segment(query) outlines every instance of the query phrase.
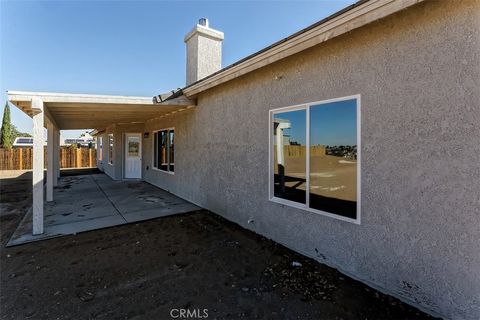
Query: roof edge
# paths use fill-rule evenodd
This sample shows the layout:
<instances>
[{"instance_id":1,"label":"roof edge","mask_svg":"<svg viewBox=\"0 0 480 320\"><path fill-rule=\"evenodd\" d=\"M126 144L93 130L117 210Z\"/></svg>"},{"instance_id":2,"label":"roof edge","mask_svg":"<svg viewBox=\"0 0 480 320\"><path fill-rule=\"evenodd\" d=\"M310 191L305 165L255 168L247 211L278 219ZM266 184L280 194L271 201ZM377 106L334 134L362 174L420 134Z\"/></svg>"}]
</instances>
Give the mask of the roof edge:
<instances>
[{"instance_id":1,"label":"roof edge","mask_svg":"<svg viewBox=\"0 0 480 320\"><path fill-rule=\"evenodd\" d=\"M7 95L26 96L31 96L54 97L64 97L83 98L87 98L110 99L136 99L136 100L140 99L151 100L151 97L143 96L132 96L110 95L84 94L72 93L65 93L47 92L25 91L7 90Z\"/></svg>"},{"instance_id":2,"label":"roof edge","mask_svg":"<svg viewBox=\"0 0 480 320\"><path fill-rule=\"evenodd\" d=\"M424 1L425 0L361 0L325 18L314 24L291 35L214 73L189 85L182 89L184 93L187 97L192 97L204 91L263 67L341 35L397 12Z\"/></svg>"},{"instance_id":3,"label":"roof edge","mask_svg":"<svg viewBox=\"0 0 480 320\"><path fill-rule=\"evenodd\" d=\"M73 103L96 104L115 104L138 105L154 105L151 97L116 96L102 95L78 94L59 93L39 92L17 91L7 91L7 95L8 101L18 106L18 103L29 103L35 99L39 99L45 103Z\"/></svg>"}]
</instances>

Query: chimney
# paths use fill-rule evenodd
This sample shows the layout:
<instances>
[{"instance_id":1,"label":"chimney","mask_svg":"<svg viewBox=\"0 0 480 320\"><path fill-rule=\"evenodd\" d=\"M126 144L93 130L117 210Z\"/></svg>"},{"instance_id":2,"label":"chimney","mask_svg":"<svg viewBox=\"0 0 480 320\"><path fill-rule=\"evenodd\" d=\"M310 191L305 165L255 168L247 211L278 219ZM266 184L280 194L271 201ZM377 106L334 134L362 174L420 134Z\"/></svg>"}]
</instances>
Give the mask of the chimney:
<instances>
[{"instance_id":1,"label":"chimney","mask_svg":"<svg viewBox=\"0 0 480 320\"><path fill-rule=\"evenodd\" d=\"M201 18L196 26L185 36L184 41L186 44L187 65L186 63L186 84L187 86L221 69L222 49L222 42L224 38L224 33L210 28L208 19L204 18Z\"/></svg>"}]
</instances>

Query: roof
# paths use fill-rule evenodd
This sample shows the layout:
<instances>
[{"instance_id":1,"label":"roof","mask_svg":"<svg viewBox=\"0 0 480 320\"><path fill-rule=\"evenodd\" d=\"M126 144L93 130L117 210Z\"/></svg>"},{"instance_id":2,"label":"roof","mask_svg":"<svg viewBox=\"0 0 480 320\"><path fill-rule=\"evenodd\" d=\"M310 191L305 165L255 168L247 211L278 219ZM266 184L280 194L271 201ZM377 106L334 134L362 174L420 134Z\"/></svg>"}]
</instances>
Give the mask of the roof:
<instances>
[{"instance_id":1,"label":"roof","mask_svg":"<svg viewBox=\"0 0 480 320\"><path fill-rule=\"evenodd\" d=\"M183 90L179 89L175 90L173 90L170 92L158 95L153 97L153 103L157 103L158 104L168 100L171 100L175 98L179 97L183 95Z\"/></svg>"},{"instance_id":2,"label":"roof","mask_svg":"<svg viewBox=\"0 0 480 320\"><path fill-rule=\"evenodd\" d=\"M182 92L186 97L190 98L201 92L209 89L285 58L355 29L404 9L425 0L361 0L295 33L220 70L183 88Z\"/></svg>"},{"instance_id":3,"label":"roof","mask_svg":"<svg viewBox=\"0 0 480 320\"><path fill-rule=\"evenodd\" d=\"M368 0L360 0L353 4L348 6L317 22L305 28L298 31L293 34L274 43L252 54L247 56L232 64L212 74L189 85L184 88L192 87L198 83L206 80L216 75L236 66L237 65L273 48L289 40L310 30L329 21L343 13L347 12L363 3L370 1Z\"/></svg>"},{"instance_id":4,"label":"roof","mask_svg":"<svg viewBox=\"0 0 480 320\"><path fill-rule=\"evenodd\" d=\"M37 112L42 111L37 109L42 108L45 112L45 121L51 122L60 130L94 128L100 130L114 123L127 123L144 122L150 119L160 117L182 110L186 106L172 105L162 105L154 104L151 97L114 96L110 95L73 94L65 93L32 92L18 91L7 91L9 101L31 116ZM39 100L40 102L40 107L36 107Z\"/></svg>"}]
</instances>

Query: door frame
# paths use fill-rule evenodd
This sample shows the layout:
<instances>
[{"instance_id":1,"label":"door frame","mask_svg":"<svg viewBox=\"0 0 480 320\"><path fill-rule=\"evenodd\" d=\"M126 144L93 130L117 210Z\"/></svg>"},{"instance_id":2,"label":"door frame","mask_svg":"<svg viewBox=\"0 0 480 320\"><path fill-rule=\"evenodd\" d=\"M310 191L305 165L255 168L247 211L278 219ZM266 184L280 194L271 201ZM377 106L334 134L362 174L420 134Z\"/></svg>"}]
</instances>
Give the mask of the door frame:
<instances>
[{"instance_id":1,"label":"door frame","mask_svg":"<svg viewBox=\"0 0 480 320\"><path fill-rule=\"evenodd\" d=\"M140 132L126 132L128 133L124 133L124 137L123 150L124 148L122 165L123 167L123 179L134 179L141 180L143 177L142 171L143 167L143 142L142 133ZM126 175L126 162L128 157L127 152L128 154L128 136L130 135L137 135L140 139L139 156L140 154L140 176L137 178L127 178Z\"/></svg>"}]
</instances>

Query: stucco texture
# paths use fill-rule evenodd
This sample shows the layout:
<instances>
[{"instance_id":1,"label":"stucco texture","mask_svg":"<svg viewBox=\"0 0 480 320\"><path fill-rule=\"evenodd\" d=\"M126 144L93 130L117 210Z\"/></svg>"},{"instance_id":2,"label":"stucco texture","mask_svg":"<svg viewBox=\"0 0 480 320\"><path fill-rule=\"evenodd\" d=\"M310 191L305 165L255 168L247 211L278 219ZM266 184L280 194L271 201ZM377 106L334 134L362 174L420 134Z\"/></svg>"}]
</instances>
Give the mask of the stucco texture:
<instances>
[{"instance_id":1,"label":"stucco texture","mask_svg":"<svg viewBox=\"0 0 480 320\"><path fill-rule=\"evenodd\" d=\"M429 312L453 319L480 319L480 313L480 75L479 40L480 2L428 1L202 93L198 97L198 107L173 116L146 122L146 131L175 126L175 175L151 170L152 133L144 142L144 179L148 181L302 253L334 267L383 291L392 294ZM361 94L361 225L342 221L271 202L268 195L269 109L345 96Z\"/></svg>"},{"instance_id":2,"label":"stucco texture","mask_svg":"<svg viewBox=\"0 0 480 320\"><path fill-rule=\"evenodd\" d=\"M187 84L190 84L211 74L221 69L222 46L223 34L221 38L212 37L207 34L198 31L191 37L190 37L186 43L187 48L186 52L187 66L187 72L186 74Z\"/></svg>"}]
</instances>

